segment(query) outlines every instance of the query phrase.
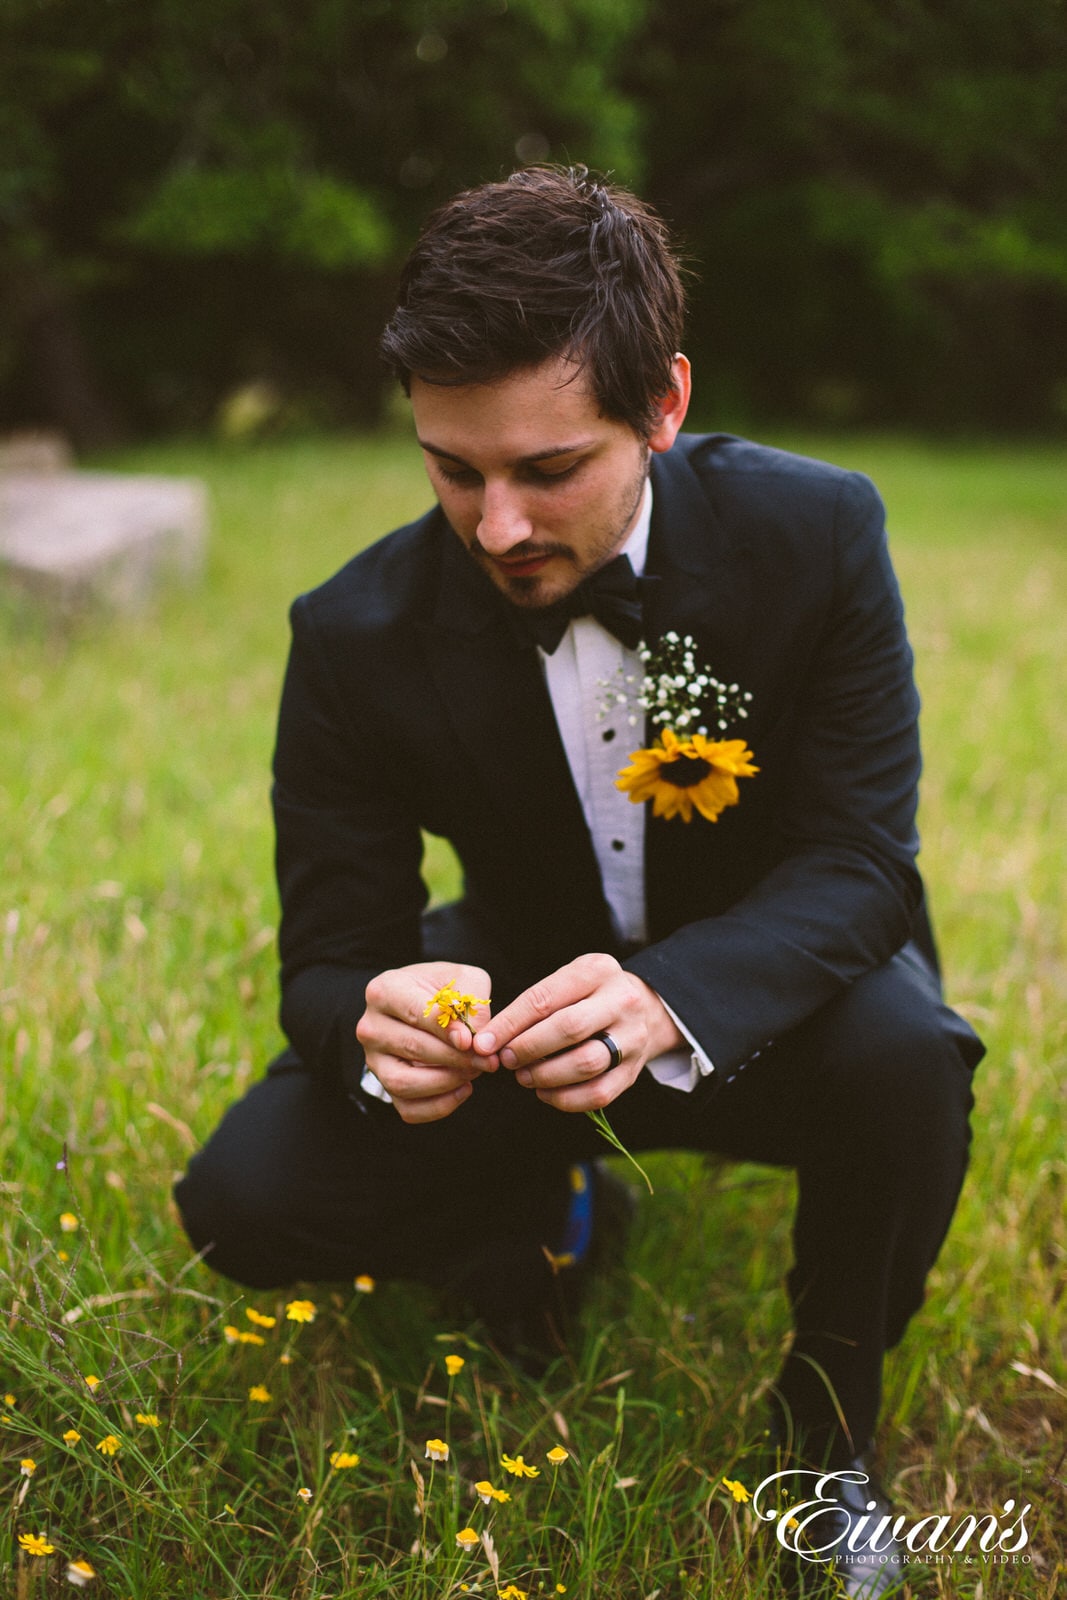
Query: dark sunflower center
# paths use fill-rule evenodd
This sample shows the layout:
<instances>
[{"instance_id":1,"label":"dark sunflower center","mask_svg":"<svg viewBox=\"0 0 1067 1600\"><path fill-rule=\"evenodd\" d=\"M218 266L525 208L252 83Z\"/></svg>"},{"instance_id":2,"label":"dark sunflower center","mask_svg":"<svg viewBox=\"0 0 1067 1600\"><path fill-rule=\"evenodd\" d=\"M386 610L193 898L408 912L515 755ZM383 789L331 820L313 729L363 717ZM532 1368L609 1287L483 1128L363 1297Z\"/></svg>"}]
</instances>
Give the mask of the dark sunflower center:
<instances>
[{"instance_id":1,"label":"dark sunflower center","mask_svg":"<svg viewBox=\"0 0 1067 1600\"><path fill-rule=\"evenodd\" d=\"M677 787L686 788L696 786L712 769L711 764L703 758L683 756L662 765L659 770L660 778Z\"/></svg>"}]
</instances>

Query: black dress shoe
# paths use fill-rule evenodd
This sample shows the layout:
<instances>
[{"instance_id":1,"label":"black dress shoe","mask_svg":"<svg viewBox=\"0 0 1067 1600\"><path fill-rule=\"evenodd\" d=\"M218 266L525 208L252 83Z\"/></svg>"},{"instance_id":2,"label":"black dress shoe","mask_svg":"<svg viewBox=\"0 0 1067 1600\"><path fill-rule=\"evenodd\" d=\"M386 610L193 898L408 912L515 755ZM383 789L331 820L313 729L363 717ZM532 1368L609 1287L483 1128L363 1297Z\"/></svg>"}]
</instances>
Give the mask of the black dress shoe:
<instances>
[{"instance_id":1,"label":"black dress shoe","mask_svg":"<svg viewBox=\"0 0 1067 1600\"><path fill-rule=\"evenodd\" d=\"M916 1575L916 1564L903 1542L893 1537L894 1516L887 1499L871 1475L865 1458L858 1457L839 1470L788 1468L763 1479L752 1501L757 1515L773 1525L783 1552L783 1571L792 1596L845 1596L852 1600L877 1600L900 1593L906 1580Z\"/></svg>"}]
</instances>

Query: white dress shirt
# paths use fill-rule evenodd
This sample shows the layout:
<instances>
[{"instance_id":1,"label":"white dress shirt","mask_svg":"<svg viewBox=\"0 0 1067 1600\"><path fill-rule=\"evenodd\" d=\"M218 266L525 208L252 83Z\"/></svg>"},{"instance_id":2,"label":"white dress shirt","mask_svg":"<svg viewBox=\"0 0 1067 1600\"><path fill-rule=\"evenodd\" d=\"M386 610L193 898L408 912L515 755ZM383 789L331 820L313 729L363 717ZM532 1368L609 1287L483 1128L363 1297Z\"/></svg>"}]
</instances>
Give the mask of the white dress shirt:
<instances>
[{"instance_id":1,"label":"white dress shirt","mask_svg":"<svg viewBox=\"0 0 1067 1600\"><path fill-rule=\"evenodd\" d=\"M576 789L588 825L616 935L624 943L647 943L644 872L645 804L636 804L614 785L620 769L627 764L629 753L644 743L644 714L635 704L643 672L637 652L627 649L593 617L573 618L554 654L539 651L544 667L546 683ZM646 1065L655 1078L669 1087L688 1091L714 1069L712 1063L684 1023L668 1005L668 1012L692 1048L665 1053ZM648 482L636 524L623 550L638 577L644 573L652 506L652 485ZM613 703L611 685L620 684L628 693L628 704ZM684 826L679 819L669 825Z\"/></svg>"}]
</instances>

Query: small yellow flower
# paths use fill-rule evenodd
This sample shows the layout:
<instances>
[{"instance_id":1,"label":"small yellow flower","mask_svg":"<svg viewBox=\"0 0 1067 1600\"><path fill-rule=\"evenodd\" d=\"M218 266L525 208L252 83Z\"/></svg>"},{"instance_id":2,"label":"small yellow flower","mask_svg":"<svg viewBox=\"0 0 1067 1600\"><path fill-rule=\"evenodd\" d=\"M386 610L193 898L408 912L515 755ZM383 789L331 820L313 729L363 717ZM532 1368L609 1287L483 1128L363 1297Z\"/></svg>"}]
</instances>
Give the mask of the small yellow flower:
<instances>
[{"instance_id":1,"label":"small yellow flower","mask_svg":"<svg viewBox=\"0 0 1067 1600\"><path fill-rule=\"evenodd\" d=\"M368 1294L373 1293L376 1285L374 1278L368 1274L359 1274L354 1281L354 1286L357 1292L361 1294Z\"/></svg>"},{"instance_id":2,"label":"small yellow flower","mask_svg":"<svg viewBox=\"0 0 1067 1600\"><path fill-rule=\"evenodd\" d=\"M81 1441L81 1435L76 1429L70 1428L63 1433L62 1437L64 1442L71 1446Z\"/></svg>"},{"instance_id":3,"label":"small yellow flower","mask_svg":"<svg viewBox=\"0 0 1067 1600\"><path fill-rule=\"evenodd\" d=\"M285 1313L288 1320L298 1323L310 1323L314 1321L316 1316L316 1308L313 1302L307 1299L290 1301L286 1306Z\"/></svg>"},{"instance_id":4,"label":"small yellow flower","mask_svg":"<svg viewBox=\"0 0 1067 1600\"><path fill-rule=\"evenodd\" d=\"M233 1325L225 1325L222 1331L225 1342L230 1345L234 1345L240 1342L242 1330Z\"/></svg>"},{"instance_id":5,"label":"small yellow flower","mask_svg":"<svg viewBox=\"0 0 1067 1600\"><path fill-rule=\"evenodd\" d=\"M56 1252L57 1259L62 1263L68 1262L70 1258L69 1254L66 1250L59 1248Z\"/></svg>"},{"instance_id":6,"label":"small yellow flower","mask_svg":"<svg viewBox=\"0 0 1067 1600\"><path fill-rule=\"evenodd\" d=\"M74 1233L79 1227L79 1220L77 1216L70 1212L63 1212L59 1218L59 1225L62 1232L67 1233Z\"/></svg>"},{"instance_id":7,"label":"small yellow flower","mask_svg":"<svg viewBox=\"0 0 1067 1600\"><path fill-rule=\"evenodd\" d=\"M331 1467L335 1470L344 1470L353 1468L359 1465L361 1457L356 1453L339 1451L331 1454L329 1458Z\"/></svg>"},{"instance_id":8,"label":"small yellow flower","mask_svg":"<svg viewBox=\"0 0 1067 1600\"><path fill-rule=\"evenodd\" d=\"M28 1554L35 1557L42 1557L54 1552L55 1546L48 1542L44 1535L19 1534L17 1541L20 1548Z\"/></svg>"},{"instance_id":9,"label":"small yellow flower","mask_svg":"<svg viewBox=\"0 0 1067 1600\"><path fill-rule=\"evenodd\" d=\"M555 1588L555 1592L561 1595L566 1593L566 1586L558 1582Z\"/></svg>"},{"instance_id":10,"label":"small yellow flower","mask_svg":"<svg viewBox=\"0 0 1067 1600\"><path fill-rule=\"evenodd\" d=\"M278 1357L279 1364L287 1366L292 1364L293 1357L287 1351Z\"/></svg>"},{"instance_id":11,"label":"small yellow flower","mask_svg":"<svg viewBox=\"0 0 1067 1600\"><path fill-rule=\"evenodd\" d=\"M561 1446L556 1446L547 1452L547 1458L550 1463L557 1466L569 1459L569 1452Z\"/></svg>"},{"instance_id":12,"label":"small yellow flower","mask_svg":"<svg viewBox=\"0 0 1067 1600\"><path fill-rule=\"evenodd\" d=\"M96 1578L96 1571L86 1559L79 1559L69 1563L66 1570L67 1581L76 1587L84 1587Z\"/></svg>"},{"instance_id":13,"label":"small yellow flower","mask_svg":"<svg viewBox=\"0 0 1067 1600\"><path fill-rule=\"evenodd\" d=\"M531 1466L525 1462L523 1456L520 1454L513 1458L504 1453L501 1458L502 1464L507 1471L520 1478L534 1478L540 1475L538 1469Z\"/></svg>"},{"instance_id":14,"label":"small yellow flower","mask_svg":"<svg viewBox=\"0 0 1067 1600\"><path fill-rule=\"evenodd\" d=\"M102 1454L113 1458L122 1448L121 1440L113 1434L108 1434L94 1447Z\"/></svg>"},{"instance_id":15,"label":"small yellow flower","mask_svg":"<svg viewBox=\"0 0 1067 1600\"><path fill-rule=\"evenodd\" d=\"M710 822L716 822L723 810L738 803L737 777L749 777L759 772L743 739L712 741L697 733L681 741L670 728L664 728L656 745L630 752L630 765L620 770L615 787L627 794L633 803L653 802L653 815L669 819L678 815L688 824L695 808Z\"/></svg>"},{"instance_id":16,"label":"small yellow flower","mask_svg":"<svg viewBox=\"0 0 1067 1600\"><path fill-rule=\"evenodd\" d=\"M160 1426L158 1414L138 1412L135 1416L135 1422L140 1425L151 1428L156 1429Z\"/></svg>"},{"instance_id":17,"label":"small yellow flower","mask_svg":"<svg viewBox=\"0 0 1067 1600\"><path fill-rule=\"evenodd\" d=\"M85 1384L92 1392L98 1387L101 1381L99 1377L93 1374L89 1374L84 1377Z\"/></svg>"},{"instance_id":18,"label":"small yellow flower","mask_svg":"<svg viewBox=\"0 0 1067 1600\"><path fill-rule=\"evenodd\" d=\"M258 1403L269 1403L272 1397L267 1388L263 1384L252 1385L248 1392L248 1397L250 1401Z\"/></svg>"},{"instance_id":19,"label":"small yellow flower","mask_svg":"<svg viewBox=\"0 0 1067 1600\"><path fill-rule=\"evenodd\" d=\"M308 1487L304 1486L297 1490L297 1494L305 1503L311 1501L313 1494L312 1490Z\"/></svg>"},{"instance_id":20,"label":"small yellow flower","mask_svg":"<svg viewBox=\"0 0 1067 1600\"><path fill-rule=\"evenodd\" d=\"M722 1480L723 1486L727 1488L736 1502L741 1503L748 1502L751 1498L750 1493L740 1481L725 1479Z\"/></svg>"},{"instance_id":21,"label":"small yellow flower","mask_svg":"<svg viewBox=\"0 0 1067 1600\"><path fill-rule=\"evenodd\" d=\"M458 1355L450 1354L445 1356L445 1364L446 1370L449 1376L455 1376L462 1370L465 1364L465 1359Z\"/></svg>"},{"instance_id":22,"label":"small yellow flower","mask_svg":"<svg viewBox=\"0 0 1067 1600\"><path fill-rule=\"evenodd\" d=\"M510 1501L511 1497L508 1491L496 1488L485 1479L475 1484L476 1491L484 1504L488 1505L492 1502L503 1503Z\"/></svg>"},{"instance_id":23,"label":"small yellow flower","mask_svg":"<svg viewBox=\"0 0 1067 1600\"><path fill-rule=\"evenodd\" d=\"M4 1405L10 1408L16 1407L17 1403L16 1397L11 1393L4 1393L3 1400Z\"/></svg>"},{"instance_id":24,"label":"small yellow flower","mask_svg":"<svg viewBox=\"0 0 1067 1600\"><path fill-rule=\"evenodd\" d=\"M509 1584L504 1590L497 1590L498 1600L528 1600L527 1591L522 1590L513 1584Z\"/></svg>"},{"instance_id":25,"label":"small yellow flower","mask_svg":"<svg viewBox=\"0 0 1067 1600\"><path fill-rule=\"evenodd\" d=\"M428 1016L437 1008L437 1023L442 1029L446 1029L451 1021L458 1021L469 1024L475 1011L490 1004L487 999L482 999L470 994L461 994L454 982L449 981L427 1002L423 1013L424 1017Z\"/></svg>"},{"instance_id":26,"label":"small yellow flower","mask_svg":"<svg viewBox=\"0 0 1067 1600\"><path fill-rule=\"evenodd\" d=\"M31 1458L25 1458L20 1461L20 1473L28 1478L33 1476L37 1470L37 1463Z\"/></svg>"},{"instance_id":27,"label":"small yellow flower","mask_svg":"<svg viewBox=\"0 0 1067 1600\"><path fill-rule=\"evenodd\" d=\"M465 1553L472 1553L480 1544L480 1536L477 1531L467 1526L456 1534L456 1543Z\"/></svg>"},{"instance_id":28,"label":"small yellow flower","mask_svg":"<svg viewBox=\"0 0 1067 1600\"><path fill-rule=\"evenodd\" d=\"M271 1329L276 1326L277 1320L275 1316L260 1313L256 1308L247 1307L245 1311L246 1318L256 1326L266 1329Z\"/></svg>"},{"instance_id":29,"label":"small yellow flower","mask_svg":"<svg viewBox=\"0 0 1067 1600\"><path fill-rule=\"evenodd\" d=\"M439 1439L431 1439L425 1442L425 1458L435 1462L446 1462L449 1457L449 1447L447 1443Z\"/></svg>"},{"instance_id":30,"label":"small yellow flower","mask_svg":"<svg viewBox=\"0 0 1067 1600\"><path fill-rule=\"evenodd\" d=\"M261 1346L265 1344L264 1338L260 1335L250 1330L240 1330L238 1333L238 1342L242 1344Z\"/></svg>"}]
</instances>

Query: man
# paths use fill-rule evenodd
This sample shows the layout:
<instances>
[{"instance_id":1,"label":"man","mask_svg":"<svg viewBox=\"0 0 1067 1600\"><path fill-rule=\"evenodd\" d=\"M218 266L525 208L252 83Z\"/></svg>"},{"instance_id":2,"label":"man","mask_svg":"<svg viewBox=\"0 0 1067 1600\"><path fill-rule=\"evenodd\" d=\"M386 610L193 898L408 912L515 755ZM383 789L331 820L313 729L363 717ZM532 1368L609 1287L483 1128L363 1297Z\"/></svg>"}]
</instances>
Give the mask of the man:
<instances>
[{"instance_id":1,"label":"man","mask_svg":"<svg viewBox=\"0 0 1067 1600\"><path fill-rule=\"evenodd\" d=\"M603 1110L630 1149L688 1148L796 1168L800 1185L789 1286L797 1333L776 1385L776 1425L808 1459L841 1468L866 1451L875 1430L883 1352L900 1339L950 1221L967 1159L970 1071L983 1047L943 1001L916 862L917 698L878 496L863 477L728 437L680 435L690 395L679 273L662 222L633 196L575 172L531 168L460 196L432 217L406 266L383 352L408 392L437 508L369 549L296 606L275 760L283 1024L292 1046L226 1118L177 1191L191 1238L221 1272L258 1288L367 1272L459 1285L498 1337L545 1328L562 1256L581 1252L606 1198L601 1180L575 1200L570 1174L604 1149L586 1110ZM421 829L450 838L465 869L463 901L428 915L420 873ZM840 1568L849 1592L875 1594L887 1582L874 1557Z\"/></svg>"}]
</instances>

